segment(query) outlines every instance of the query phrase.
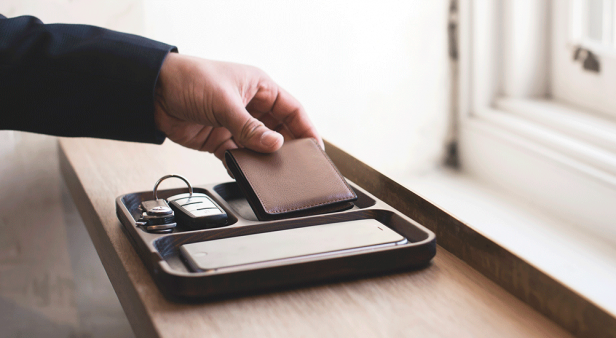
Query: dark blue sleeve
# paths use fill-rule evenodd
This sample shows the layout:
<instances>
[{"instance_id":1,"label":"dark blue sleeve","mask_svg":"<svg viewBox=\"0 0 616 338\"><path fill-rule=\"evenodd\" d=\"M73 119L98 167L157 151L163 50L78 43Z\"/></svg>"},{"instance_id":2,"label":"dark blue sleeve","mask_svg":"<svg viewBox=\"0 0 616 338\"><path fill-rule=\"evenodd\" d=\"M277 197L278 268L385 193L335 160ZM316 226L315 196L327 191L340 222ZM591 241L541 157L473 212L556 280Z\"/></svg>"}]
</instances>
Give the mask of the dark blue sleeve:
<instances>
[{"instance_id":1,"label":"dark blue sleeve","mask_svg":"<svg viewBox=\"0 0 616 338\"><path fill-rule=\"evenodd\" d=\"M8 18L0 16L0 129L18 130L62 136L81 137L92 137L141 142L162 143L165 137L154 125L154 91L159 72L166 55L176 47L137 36L86 25L44 24L35 17L27 16Z\"/></svg>"}]
</instances>

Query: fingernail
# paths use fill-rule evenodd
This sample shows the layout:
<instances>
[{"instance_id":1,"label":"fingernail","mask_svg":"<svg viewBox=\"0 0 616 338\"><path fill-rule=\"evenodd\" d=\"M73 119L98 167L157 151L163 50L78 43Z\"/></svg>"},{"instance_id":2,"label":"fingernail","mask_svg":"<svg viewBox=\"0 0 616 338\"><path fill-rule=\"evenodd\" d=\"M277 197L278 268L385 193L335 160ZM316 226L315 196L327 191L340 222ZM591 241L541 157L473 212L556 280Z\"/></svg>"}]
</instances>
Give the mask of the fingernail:
<instances>
[{"instance_id":1,"label":"fingernail","mask_svg":"<svg viewBox=\"0 0 616 338\"><path fill-rule=\"evenodd\" d=\"M267 147L272 147L276 145L283 138L282 135L276 132L272 131L267 131L262 134L260 142Z\"/></svg>"}]
</instances>

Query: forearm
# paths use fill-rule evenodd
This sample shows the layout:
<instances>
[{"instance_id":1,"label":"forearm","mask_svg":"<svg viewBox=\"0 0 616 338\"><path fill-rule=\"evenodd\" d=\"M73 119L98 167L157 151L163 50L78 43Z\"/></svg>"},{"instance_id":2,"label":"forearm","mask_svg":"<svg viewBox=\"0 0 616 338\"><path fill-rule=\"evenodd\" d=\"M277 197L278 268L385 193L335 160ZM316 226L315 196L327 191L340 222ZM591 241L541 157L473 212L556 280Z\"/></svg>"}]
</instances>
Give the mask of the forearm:
<instances>
[{"instance_id":1,"label":"forearm","mask_svg":"<svg viewBox=\"0 0 616 338\"><path fill-rule=\"evenodd\" d=\"M63 136L84 136L143 142L160 143L164 140L164 135L156 130L154 119L154 89L160 69L165 57L175 47L137 36L84 25L44 24L34 17L21 17L8 19L0 18L0 129L21 130Z\"/></svg>"}]
</instances>

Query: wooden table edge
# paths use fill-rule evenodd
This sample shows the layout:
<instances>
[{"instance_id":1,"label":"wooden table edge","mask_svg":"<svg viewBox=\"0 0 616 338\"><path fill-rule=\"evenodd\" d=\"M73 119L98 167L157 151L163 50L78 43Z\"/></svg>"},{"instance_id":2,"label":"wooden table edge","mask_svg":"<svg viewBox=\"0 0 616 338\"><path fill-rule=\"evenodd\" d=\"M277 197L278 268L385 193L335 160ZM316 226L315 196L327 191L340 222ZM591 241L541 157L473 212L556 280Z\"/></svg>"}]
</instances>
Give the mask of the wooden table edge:
<instances>
[{"instance_id":1,"label":"wooden table edge","mask_svg":"<svg viewBox=\"0 0 616 338\"><path fill-rule=\"evenodd\" d=\"M112 285L117 295L123 309L136 336L141 337L160 337L152 320L140 298L137 290L131 281L127 271L123 267L121 260L116 251L104 249L112 246L109 237L101 233L104 229L101 221L79 178L65 152L61 140L59 140L59 159L61 172L73 200L83 220L90 237L110 280L115 281ZM109 254L102 255L101 251ZM129 287L117 287L120 285Z\"/></svg>"}]
</instances>

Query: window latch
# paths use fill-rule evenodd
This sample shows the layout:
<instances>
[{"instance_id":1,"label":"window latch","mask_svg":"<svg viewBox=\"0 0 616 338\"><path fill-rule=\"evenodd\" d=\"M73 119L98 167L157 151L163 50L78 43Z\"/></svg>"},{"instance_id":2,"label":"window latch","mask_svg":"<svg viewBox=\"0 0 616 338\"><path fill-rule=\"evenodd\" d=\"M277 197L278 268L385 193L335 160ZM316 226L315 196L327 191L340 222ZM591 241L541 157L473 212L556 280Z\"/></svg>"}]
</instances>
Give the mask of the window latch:
<instances>
[{"instance_id":1,"label":"window latch","mask_svg":"<svg viewBox=\"0 0 616 338\"><path fill-rule=\"evenodd\" d=\"M575 50L573 57L574 61L580 60L582 63L583 69L594 72L600 72L600 63L596 55L589 50L582 47L578 46Z\"/></svg>"}]
</instances>

